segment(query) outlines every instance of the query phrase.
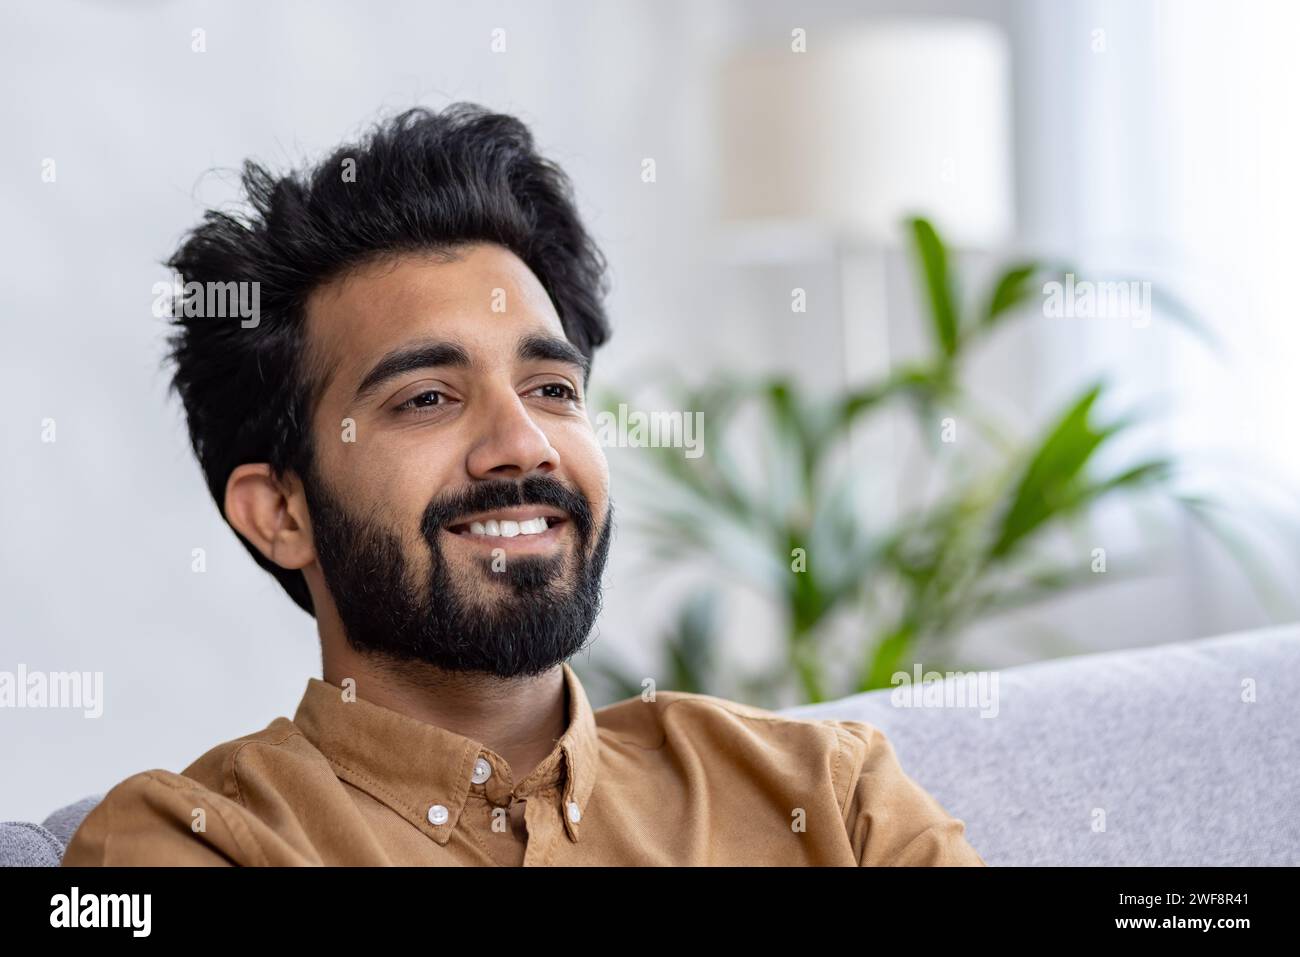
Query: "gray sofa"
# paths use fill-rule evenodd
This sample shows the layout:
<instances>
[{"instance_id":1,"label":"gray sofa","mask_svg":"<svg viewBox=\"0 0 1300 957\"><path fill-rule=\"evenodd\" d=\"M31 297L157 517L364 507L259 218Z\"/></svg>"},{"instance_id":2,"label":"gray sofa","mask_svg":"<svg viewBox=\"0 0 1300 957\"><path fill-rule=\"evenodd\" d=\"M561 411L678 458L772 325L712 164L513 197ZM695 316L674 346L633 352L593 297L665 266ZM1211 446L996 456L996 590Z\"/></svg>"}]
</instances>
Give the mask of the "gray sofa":
<instances>
[{"instance_id":1,"label":"gray sofa","mask_svg":"<svg viewBox=\"0 0 1300 957\"><path fill-rule=\"evenodd\" d=\"M895 707L888 689L782 711L797 717L860 720L876 725L890 738L906 771L967 826L967 836L989 865L1300 865L1300 625L1273 629L1132 650L1058 659L997 671L997 715L983 718L978 707ZM102 794L58 810L42 823L0 823L0 865L56 865L71 834Z\"/></svg>"}]
</instances>

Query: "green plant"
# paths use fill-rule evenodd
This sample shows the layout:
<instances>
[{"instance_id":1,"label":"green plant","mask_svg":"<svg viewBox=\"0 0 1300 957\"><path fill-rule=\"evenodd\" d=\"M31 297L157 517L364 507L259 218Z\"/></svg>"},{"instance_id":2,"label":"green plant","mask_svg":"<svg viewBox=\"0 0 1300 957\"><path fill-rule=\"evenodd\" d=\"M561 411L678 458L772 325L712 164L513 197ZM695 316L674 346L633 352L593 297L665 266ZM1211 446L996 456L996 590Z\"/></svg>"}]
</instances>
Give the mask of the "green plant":
<instances>
[{"instance_id":1,"label":"green plant","mask_svg":"<svg viewBox=\"0 0 1300 957\"><path fill-rule=\"evenodd\" d=\"M771 705L789 683L807 703L886 686L896 671L951 662L952 644L963 629L985 617L1101 580L1089 549L1055 560L1043 545L1101 501L1145 489L1168 489L1175 463L1159 456L1141 457L1104 472L1100 455L1143 419L1103 416L1106 382L1091 382L1028 441L1010 438L963 385L963 365L981 342L1040 297L1044 282L1065 271L1042 261L1017 262L1001 272L976 310L962 310L947 249L929 221L909 220L911 247L928 308L929 356L861 388L823 398L807 395L784 376L726 376L701 388L676 381L674 407L701 412L711 435L706 456L691 459L672 447L646 447L635 456L645 470L630 477L646 502L647 520L639 523L656 562L702 562L713 570L724 569L778 602L784 621L784 660L724 688L722 663L707 586L691 598L665 642L675 689L744 695L757 704ZM866 418L900 406L907 408L942 480L932 500L880 523L865 515L855 496L855 475L841 466L850 431ZM847 664L828 659L824 627L838 613L858 616L866 637ZM982 439L979 456L961 455L940 441L941 410L970 425ZM602 661L601 674L622 694L639 693L640 683L617 665ZM739 462L741 446L760 452L758 465ZM607 391L602 404L608 410L629 399Z\"/></svg>"}]
</instances>

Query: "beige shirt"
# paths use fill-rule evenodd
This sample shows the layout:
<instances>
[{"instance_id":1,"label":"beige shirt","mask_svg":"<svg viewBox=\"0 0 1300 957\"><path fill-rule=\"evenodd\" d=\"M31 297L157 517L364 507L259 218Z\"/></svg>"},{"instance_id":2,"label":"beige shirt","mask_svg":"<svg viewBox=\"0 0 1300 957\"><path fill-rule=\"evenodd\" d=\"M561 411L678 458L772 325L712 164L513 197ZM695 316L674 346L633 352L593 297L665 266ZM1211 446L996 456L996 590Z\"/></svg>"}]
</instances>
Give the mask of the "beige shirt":
<instances>
[{"instance_id":1,"label":"beige shirt","mask_svg":"<svg viewBox=\"0 0 1300 957\"><path fill-rule=\"evenodd\" d=\"M708 695L672 692L630 699L593 711L575 671L563 663L569 724L549 755L520 782L500 755L476 741L353 696L333 684L311 677L292 721L279 716L263 730L217 746L178 774L164 770L141 771L115 786L85 819L68 846L63 865L845 865L985 865L964 837L964 826L902 771L891 744L877 728L863 722L796 719Z\"/></svg>"}]
</instances>

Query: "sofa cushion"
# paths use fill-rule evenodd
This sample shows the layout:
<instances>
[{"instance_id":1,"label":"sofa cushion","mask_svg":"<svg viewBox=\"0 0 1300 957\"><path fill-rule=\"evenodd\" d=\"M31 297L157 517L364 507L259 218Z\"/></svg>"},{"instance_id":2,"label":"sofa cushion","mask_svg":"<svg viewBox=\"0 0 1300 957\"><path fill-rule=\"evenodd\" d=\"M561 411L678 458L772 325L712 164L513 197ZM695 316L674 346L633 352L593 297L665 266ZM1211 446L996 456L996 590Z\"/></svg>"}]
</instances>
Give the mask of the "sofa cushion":
<instances>
[{"instance_id":1,"label":"sofa cushion","mask_svg":"<svg viewBox=\"0 0 1300 957\"><path fill-rule=\"evenodd\" d=\"M59 866L65 845L58 837L41 825L27 822L0 822L0 866Z\"/></svg>"},{"instance_id":2,"label":"sofa cushion","mask_svg":"<svg viewBox=\"0 0 1300 957\"><path fill-rule=\"evenodd\" d=\"M863 721L879 727L894 745L903 769L967 826L967 838L989 865L1299 865L1300 857L1300 625L1173 644L1050 660L998 671L997 715L983 718L975 708L893 706L888 688L831 702L782 710L789 715Z\"/></svg>"}]
</instances>

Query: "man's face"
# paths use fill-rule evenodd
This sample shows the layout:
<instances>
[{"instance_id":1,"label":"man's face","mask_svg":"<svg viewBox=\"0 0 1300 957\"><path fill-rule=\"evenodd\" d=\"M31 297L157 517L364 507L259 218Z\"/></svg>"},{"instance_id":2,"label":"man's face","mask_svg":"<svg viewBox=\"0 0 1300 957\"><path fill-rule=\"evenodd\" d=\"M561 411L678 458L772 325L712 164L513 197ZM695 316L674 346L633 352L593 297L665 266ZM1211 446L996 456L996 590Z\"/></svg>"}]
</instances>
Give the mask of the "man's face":
<instances>
[{"instance_id":1,"label":"man's face","mask_svg":"<svg viewBox=\"0 0 1300 957\"><path fill-rule=\"evenodd\" d=\"M307 347L328 376L313 418L313 465L304 479L317 561L351 647L397 661L416 660L451 670L515 677L540 673L569 658L585 644L600 606L599 590L612 524L607 462L588 419L581 354L566 338L551 300L533 273L514 254L497 245L463 246L454 262L414 253L367 267L314 292L307 305Z\"/></svg>"}]
</instances>

